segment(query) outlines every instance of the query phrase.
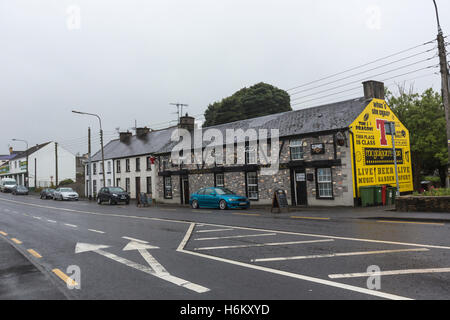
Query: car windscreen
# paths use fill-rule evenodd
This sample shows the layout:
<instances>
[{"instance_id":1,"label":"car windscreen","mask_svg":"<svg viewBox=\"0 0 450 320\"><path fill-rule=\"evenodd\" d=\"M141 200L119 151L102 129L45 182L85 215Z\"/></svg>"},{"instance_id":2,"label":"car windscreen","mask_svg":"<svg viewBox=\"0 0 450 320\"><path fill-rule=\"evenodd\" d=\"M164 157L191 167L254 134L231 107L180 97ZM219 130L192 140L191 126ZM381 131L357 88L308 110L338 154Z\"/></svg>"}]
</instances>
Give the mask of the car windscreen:
<instances>
[{"instance_id":1,"label":"car windscreen","mask_svg":"<svg viewBox=\"0 0 450 320\"><path fill-rule=\"evenodd\" d=\"M60 192L74 192L73 189L69 188L62 188L61 187Z\"/></svg>"},{"instance_id":2,"label":"car windscreen","mask_svg":"<svg viewBox=\"0 0 450 320\"><path fill-rule=\"evenodd\" d=\"M17 190L22 191L27 191L28 189L26 187L22 186L18 186L17 189Z\"/></svg>"},{"instance_id":3,"label":"car windscreen","mask_svg":"<svg viewBox=\"0 0 450 320\"><path fill-rule=\"evenodd\" d=\"M215 189L217 194L222 195L234 195L235 193L228 189L224 188L217 188Z\"/></svg>"},{"instance_id":4,"label":"car windscreen","mask_svg":"<svg viewBox=\"0 0 450 320\"><path fill-rule=\"evenodd\" d=\"M117 188L118 187L114 188L109 188L109 191L112 193L119 193L126 192L121 188Z\"/></svg>"},{"instance_id":5,"label":"car windscreen","mask_svg":"<svg viewBox=\"0 0 450 320\"><path fill-rule=\"evenodd\" d=\"M14 185L17 183L13 181L6 181L5 180L4 185Z\"/></svg>"}]
</instances>

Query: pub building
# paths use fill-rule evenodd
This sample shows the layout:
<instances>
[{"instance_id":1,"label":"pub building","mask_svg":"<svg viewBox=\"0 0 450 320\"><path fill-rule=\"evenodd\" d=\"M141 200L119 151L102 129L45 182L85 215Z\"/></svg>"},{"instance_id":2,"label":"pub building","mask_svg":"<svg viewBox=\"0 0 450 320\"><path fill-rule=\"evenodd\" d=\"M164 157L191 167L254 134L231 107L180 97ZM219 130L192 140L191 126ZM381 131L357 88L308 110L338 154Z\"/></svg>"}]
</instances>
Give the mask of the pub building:
<instances>
[{"instance_id":1,"label":"pub building","mask_svg":"<svg viewBox=\"0 0 450 320\"><path fill-rule=\"evenodd\" d=\"M232 164L225 160L223 164L206 162L177 163L170 155L179 142L171 140L173 131L179 128L188 130L194 142L195 119L187 115L180 118L179 125L155 131L147 129L137 130L136 135L122 132L119 139L110 142L104 147L105 163L111 162L111 183L127 190L133 199L141 192L147 192L157 203L180 204L189 204L189 195L204 187L225 187L251 200L251 206L271 205L276 191L284 190L289 206L358 206L360 202L360 187L375 185L396 185L392 144L392 137L395 140L400 192L409 193L413 191L409 133L384 101L384 84L376 81L363 82L364 97L315 107L276 114L209 127L200 130L214 129L220 131L225 139L227 129L247 131L253 129L279 130L279 169L272 175L260 174L265 167L249 143L245 149L245 158ZM395 136L389 135L386 122L395 122ZM100 166L101 155L99 151L93 158L93 166ZM102 175L94 174L92 179L102 179ZM190 153L194 160L195 149ZM223 144L223 155L227 154ZM209 145L204 141L203 147Z\"/></svg>"},{"instance_id":2,"label":"pub building","mask_svg":"<svg viewBox=\"0 0 450 320\"><path fill-rule=\"evenodd\" d=\"M376 81L363 82L364 97L311 108L276 114L204 128L220 130L225 138L227 129L256 129L279 130L280 157L279 171L273 175L261 175L262 165L247 145L244 164L180 164L174 164L171 158L171 153L174 143L169 143L155 155L159 178L154 195L163 203L188 204L190 194L201 188L210 186L225 187L241 195L247 196L253 205L271 205L276 191L280 189L285 191L289 205L296 206L357 206L360 202L359 188L363 186L378 185L396 185L392 144L392 137L386 133L386 121L394 122L396 129L395 139L400 188L401 193L410 193L413 189L410 156L409 133L390 109L384 99L384 84ZM194 131L194 118L187 116L181 118L179 127Z\"/></svg>"}]
</instances>

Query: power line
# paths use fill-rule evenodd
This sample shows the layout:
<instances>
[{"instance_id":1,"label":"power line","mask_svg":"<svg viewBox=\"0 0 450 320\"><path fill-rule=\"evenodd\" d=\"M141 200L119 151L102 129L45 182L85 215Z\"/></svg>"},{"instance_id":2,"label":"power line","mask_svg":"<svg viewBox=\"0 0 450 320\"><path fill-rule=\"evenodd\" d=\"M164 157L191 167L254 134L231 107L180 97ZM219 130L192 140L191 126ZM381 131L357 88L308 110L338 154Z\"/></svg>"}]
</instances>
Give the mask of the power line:
<instances>
[{"instance_id":1,"label":"power line","mask_svg":"<svg viewBox=\"0 0 450 320\"><path fill-rule=\"evenodd\" d=\"M360 83L367 80L368 78L372 78L376 77L396 71L403 69L434 59L436 56L432 57L406 65L387 71L374 75L366 77L365 78L350 82L324 90L304 96L293 99L290 101L294 101L298 100L315 95L337 89L356 83ZM429 66L425 68L429 68L434 66ZM419 71L423 69L421 69L416 70Z\"/></svg>"},{"instance_id":2,"label":"power line","mask_svg":"<svg viewBox=\"0 0 450 320\"><path fill-rule=\"evenodd\" d=\"M344 80L372 71L383 68L387 66L392 65L399 62L404 61L417 56L427 53L436 49L437 47L430 49L410 56L391 62L388 63L380 66L357 73L347 76L343 78L337 79L333 81L317 86L300 91L291 94L291 96L301 93L309 91L338 82Z\"/></svg>"},{"instance_id":3,"label":"power line","mask_svg":"<svg viewBox=\"0 0 450 320\"><path fill-rule=\"evenodd\" d=\"M437 40L435 39L432 40L421 44L389 55L361 65L330 75L323 78L319 79L300 85L294 87L286 90L286 91L290 91L303 87L325 80L329 79L342 74L359 69L366 66L373 64L377 62L382 61L401 54L432 43Z\"/></svg>"}]
</instances>

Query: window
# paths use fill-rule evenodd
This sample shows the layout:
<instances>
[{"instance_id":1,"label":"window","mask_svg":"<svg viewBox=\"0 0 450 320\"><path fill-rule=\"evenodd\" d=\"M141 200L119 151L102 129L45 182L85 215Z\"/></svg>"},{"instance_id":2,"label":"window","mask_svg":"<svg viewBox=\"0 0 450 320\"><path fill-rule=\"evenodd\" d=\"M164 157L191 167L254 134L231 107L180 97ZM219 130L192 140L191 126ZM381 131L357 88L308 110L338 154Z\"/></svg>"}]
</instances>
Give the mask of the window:
<instances>
[{"instance_id":1,"label":"window","mask_svg":"<svg viewBox=\"0 0 450 320\"><path fill-rule=\"evenodd\" d=\"M247 197L251 200L258 200L259 198L258 191L258 187L257 172L247 172Z\"/></svg>"},{"instance_id":2,"label":"window","mask_svg":"<svg viewBox=\"0 0 450 320\"><path fill-rule=\"evenodd\" d=\"M121 160L116 160L116 171L117 173L121 173Z\"/></svg>"},{"instance_id":3,"label":"window","mask_svg":"<svg viewBox=\"0 0 450 320\"><path fill-rule=\"evenodd\" d=\"M86 175L89 175L89 165L86 165Z\"/></svg>"},{"instance_id":4,"label":"window","mask_svg":"<svg viewBox=\"0 0 450 320\"><path fill-rule=\"evenodd\" d=\"M126 159L126 172L130 172L130 159Z\"/></svg>"},{"instance_id":5,"label":"window","mask_svg":"<svg viewBox=\"0 0 450 320\"><path fill-rule=\"evenodd\" d=\"M256 164L257 162L257 149L253 146L246 146L245 151L245 163L248 164Z\"/></svg>"},{"instance_id":6,"label":"window","mask_svg":"<svg viewBox=\"0 0 450 320\"><path fill-rule=\"evenodd\" d=\"M151 158L150 156L146 158L146 167L147 171L151 170Z\"/></svg>"},{"instance_id":7,"label":"window","mask_svg":"<svg viewBox=\"0 0 450 320\"><path fill-rule=\"evenodd\" d=\"M126 178L125 181L125 188L126 192L130 192L130 178Z\"/></svg>"},{"instance_id":8,"label":"window","mask_svg":"<svg viewBox=\"0 0 450 320\"><path fill-rule=\"evenodd\" d=\"M93 191L94 197L96 195L97 189L97 181L95 180L93 180Z\"/></svg>"},{"instance_id":9,"label":"window","mask_svg":"<svg viewBox=\"0 0 450 320\"><path fill-rule=\"evenodd\" d=\"M172 197L172 180L170 176L166 177L164 177L164 198L169 199L173 198Z\"/></svg>"},{"instance_id":10,"label":"window","mask_svg":"<svg viewBox=\"0 0 450 320\"><path fill-rule=\"evenodd\" d=\"M303 148L303 144L301 140L299 139L295 139L297 140L291 140L290 143L290 148L291 160L303 160L304 154Z\"/></svg>"},{"instance_id":11,"label":"window","mask_svg":"<svg viewBox=\"0 0 450 320\"><path fill-rule=\"evenodd\" d=\"M96 175L97 173L97 167L95 162L93 165L93 174Z\"/></svg>"},{"instance_id":12,"label":"window","mask_svg":"<svg viewBox=\"0 0 450 320\"><path fill-rule=\"evenodd\" d=\"M147 190L147 194L151 194L152 193L151 178L152 177L148 177L146 178Z\"/></svg>"},{"instance_id":13,"label":"window","mask_svg":"<svg viewBox=\"0 0 450 320\"><path fill-rule=\"evenodd\" d=\"M222 173L216 173L215 178L215 187L224 187L224 174Z\"/></svg>"},{"instance_id":14,"label":"window","mask_svg":"<svg viewBox=\"0 0 450 320\"><path fill-rule=\"evenodd\" d=\"M316 173L317 179L318 198L333 198L333 190L332 177L331 168L318 168Z\"/></svg>"},{"instance_id":15,"label":"window","mask_svg":"<svg viewBox=\"0 0 450 320\"><path fill-rule=\"evenodd\" d=\"M137 158L135 159L136 163L136 170L134 171L139 172L140 170L140 158Z\"/></svg>"},{"instance_id":16,"label":"window","mask_svg":"<svg viewBox=\"0 0 450 320\"><path fill-rule=\"evenodd\" d=\"M110 187L111 185L111 179L108 179L107 182L107 186Z\"/></svg>"},{"instance_id":17,"label":"window","mask_svg":"<svg viewBox=\"0 0 450 320\"><path fill-rule=\"evenodd\" d=\"M122 179L118 178L116 180L116 186L119 187L120 187L121 180Z\"/></svg>"},{"instance_id":18,"label":"window","mask_svg":"<svg viewBox=\"0 0 450 320\"><path fill-rule=\"evenodd\" d=\"M108 161L107 164L107 172L108 174L111 173L112 164L111 161Z\"/></svg>"},{"instance_id":19,"label":"window","mask_svg":"<svg viewBox=\"0 0 450 320\"><path fill-rule=\"evenodd\" d=\"M104 169L103 166L103 162L100 162L99 165L100 169L99 170L99 174L102 174Z\"/></svg>"}]
</instances>

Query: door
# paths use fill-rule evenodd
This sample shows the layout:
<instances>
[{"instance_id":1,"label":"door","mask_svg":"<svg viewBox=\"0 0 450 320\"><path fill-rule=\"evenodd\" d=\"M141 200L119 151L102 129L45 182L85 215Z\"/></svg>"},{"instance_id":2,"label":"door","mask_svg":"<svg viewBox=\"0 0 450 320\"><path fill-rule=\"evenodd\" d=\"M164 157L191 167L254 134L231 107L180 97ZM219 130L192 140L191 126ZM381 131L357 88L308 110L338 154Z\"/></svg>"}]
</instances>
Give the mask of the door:
<instances>
[{"instance_id":1,"label":"door","mask_svg":"<svg viewBox=\"0 0 450 320\"><path fill-rule=\"evenodd\" d=\"M136 177L135 180L135 184L136 188L135 186L136 192L136 198L137 200L140 193L141 190L140 185L140 177Z\"/></svg>"},{"instance_id":2,"label":"door","mask_svg":"<svg viewBox=\"0 0 450 320\"><path fill-rule=\"evenodd\" d=\"M296 198L296 204L302 206L306 206L307 204L307 189L306 174L304 169L302 170L296 170L295 173Z\"/></svg>"},{"instance_id":3,"label":"door","mask_svg":"<svg viewBox=\"0 0 450 320\"><path fill-rule=\"evenodd\" d=\"M182 179L183 196L184 200L183 203L185 204L189 204L190 195L189 190L189 183L188 176L183 176Z\"/></svg>"}]
</instances>

